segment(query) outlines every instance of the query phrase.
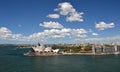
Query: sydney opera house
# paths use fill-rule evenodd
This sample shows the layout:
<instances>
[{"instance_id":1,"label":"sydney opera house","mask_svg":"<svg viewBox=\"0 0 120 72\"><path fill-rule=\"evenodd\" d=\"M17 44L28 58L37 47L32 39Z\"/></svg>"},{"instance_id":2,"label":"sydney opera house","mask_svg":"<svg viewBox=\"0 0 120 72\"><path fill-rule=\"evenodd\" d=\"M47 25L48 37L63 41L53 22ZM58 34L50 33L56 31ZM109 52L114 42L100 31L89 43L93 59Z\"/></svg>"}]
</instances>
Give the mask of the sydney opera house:
<instances>
[{"instance_id":1,"label":"sydney opera house","mask_svg":"<svg viewBox=\"0 0 120 72\"><path fill-rule=\"evenodd\" d=\"M45 46L45 45L37 43L39 44L31 48L33 49L29 52L24 54L24 55L31 56L43 56L48 55L46 56L51 55L56 55L61 54L59 52L61 51L58 49L52 49L52 47Z\"/></svg>"}]
</instances>

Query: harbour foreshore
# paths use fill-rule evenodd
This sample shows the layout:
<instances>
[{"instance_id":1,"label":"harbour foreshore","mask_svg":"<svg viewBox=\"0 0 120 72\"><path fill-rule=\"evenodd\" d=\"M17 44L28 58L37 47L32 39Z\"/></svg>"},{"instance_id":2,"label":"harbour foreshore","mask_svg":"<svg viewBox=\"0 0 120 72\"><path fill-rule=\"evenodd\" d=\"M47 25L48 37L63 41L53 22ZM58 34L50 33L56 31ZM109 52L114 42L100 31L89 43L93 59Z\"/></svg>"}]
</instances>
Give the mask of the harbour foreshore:
<instances>
[{"instance_id":1,"label":"harbour foreshore","mask_svg":"<svg viewBox=\"0 0 120 72\"><path fill-rule=\"evenodd\" d=\"M53 56L66 55L110 55L114 53L96 53L98 54L90 53L69 53L63 52L65 53L59 53L47 52L43 53L35 52L31 52L23 54L26 56Z\"/></svg>"},{"instance_id":2,"label":"harbour foreshore","mask_svg":"<svg viewBox=\"0 0 120 72\"><path fill-rule=\"evenodd\" d=\"M38 43L37 45L32 47L30 52L24 54L24 55L29 56L47 56L62 55L105 55L116 54L120 54L120 46L118 45L99 45L91 44L84 46L74 46L70 47L66 46L68 47L60 46L62 47L58 46L46 46L43 44Z\"/></svg>"}]
</instances>

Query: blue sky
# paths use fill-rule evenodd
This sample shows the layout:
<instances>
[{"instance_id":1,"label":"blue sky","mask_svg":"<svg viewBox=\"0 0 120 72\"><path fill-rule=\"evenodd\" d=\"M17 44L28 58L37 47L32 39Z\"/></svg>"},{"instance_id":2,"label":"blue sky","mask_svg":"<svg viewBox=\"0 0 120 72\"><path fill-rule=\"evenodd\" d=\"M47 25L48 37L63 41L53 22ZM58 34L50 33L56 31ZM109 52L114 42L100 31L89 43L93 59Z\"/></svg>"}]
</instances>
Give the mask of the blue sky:
<instances>
[{"instance_id":1,"label":"blue sky","mask_svg":"<svg viewBox=\"0 0 120 72\"><path fill-rule=\"evenodd\" d=\"M120 14L119 16L120 10L120 1L118 0L49 0L51 1L47 0L0 0L0 43L11 43L24 44L30 43L30 44L39 42L42 43L50 43L48 44L55 43L89 43L87 42L95 43L114 42L119 42L120 40Z\"/></svg>"}]
</instances>

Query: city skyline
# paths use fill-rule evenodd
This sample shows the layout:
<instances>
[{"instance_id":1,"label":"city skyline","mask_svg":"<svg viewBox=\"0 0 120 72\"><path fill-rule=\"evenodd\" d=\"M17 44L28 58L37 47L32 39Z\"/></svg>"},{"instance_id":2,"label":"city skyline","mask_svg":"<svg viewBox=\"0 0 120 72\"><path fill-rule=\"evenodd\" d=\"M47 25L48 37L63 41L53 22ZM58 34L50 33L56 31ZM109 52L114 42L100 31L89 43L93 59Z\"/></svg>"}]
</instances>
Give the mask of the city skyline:
<instances>
[{"instance_id":1,"label":"city skyline","mask_svg":"<svg viewBox=\"0 0 120 72\"><path fill-rule=\"evenodd\" d=\"M97 43L116 42L120 42L120 15L119 17L120 9L119 11L120 4L119 6L120 1L118 0L101 0L103 1L97 0L71 0L50 0L52 1L44 0L34 0L36 1L30 0L0 0L0 44L7 43L24 44L28 44L37 43L37 42L49 44L60 43Z\"/></svg>"}]
</instances>

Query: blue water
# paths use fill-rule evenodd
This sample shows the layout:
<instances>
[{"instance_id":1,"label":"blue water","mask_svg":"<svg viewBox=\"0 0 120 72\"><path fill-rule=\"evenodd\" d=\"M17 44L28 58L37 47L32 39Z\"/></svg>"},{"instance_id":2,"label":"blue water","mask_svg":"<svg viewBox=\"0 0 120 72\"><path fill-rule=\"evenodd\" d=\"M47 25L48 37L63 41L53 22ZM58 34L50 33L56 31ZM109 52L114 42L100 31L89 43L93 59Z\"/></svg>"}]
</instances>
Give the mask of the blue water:
<instances>
[{"instance_id":1,"label":"blue water","mask_svg":"<svg viewBox=\"0 0 120 72\"><path fill-rule=\"evenodd\" d=\"M63 56L53 56L37 57L31 57L23 56L23 52L24 53L28 51L28 49L16 49L16 47L12 46L7 46L5 47L0 47L0 72L120 72L120 55L114 55L98 56L83 56L79 55Z\"/></svg>"}]
</instances>

